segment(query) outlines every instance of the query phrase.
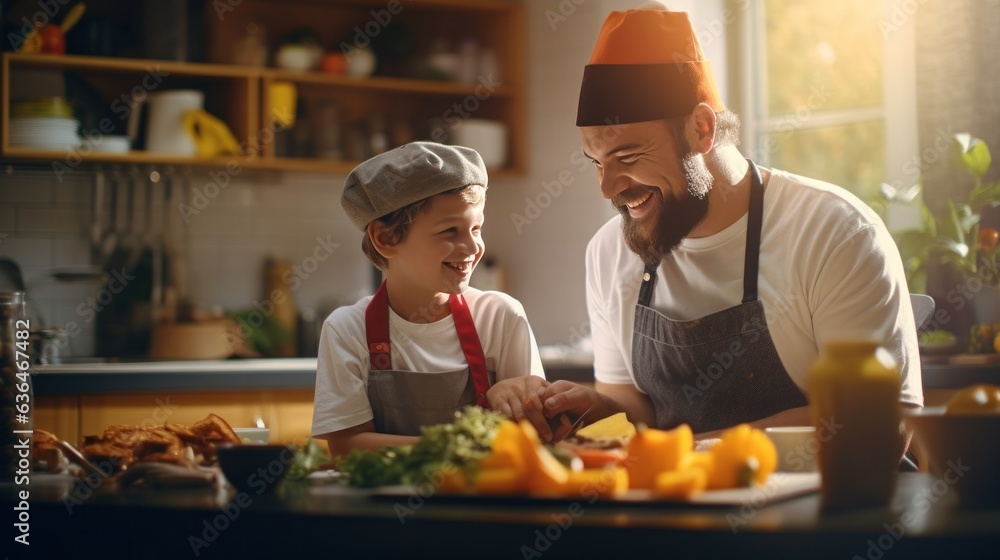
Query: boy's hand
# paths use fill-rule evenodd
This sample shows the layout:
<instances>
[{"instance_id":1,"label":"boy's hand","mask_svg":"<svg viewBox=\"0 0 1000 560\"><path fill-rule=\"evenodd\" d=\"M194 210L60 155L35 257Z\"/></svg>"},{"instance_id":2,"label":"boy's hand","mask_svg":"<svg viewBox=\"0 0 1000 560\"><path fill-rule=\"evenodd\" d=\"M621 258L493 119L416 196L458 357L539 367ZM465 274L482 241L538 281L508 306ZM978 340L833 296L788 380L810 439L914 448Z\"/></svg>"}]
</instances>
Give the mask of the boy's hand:
<instances>
[{"instance_id":1,"label":"boy's hand","mask_svg":"<svg viewBox=\"0 0 1000 560\"><path fill-rule=\"evenodd\" d=\"M527 419L535 426L542 441L547 441L551 438L552 433L543 411L542 401L540 395L551 383L535 375L525 375L500 381L493 385L486 394L487 401L491 408L516 421Z\"/></svg>"}]
</instances>

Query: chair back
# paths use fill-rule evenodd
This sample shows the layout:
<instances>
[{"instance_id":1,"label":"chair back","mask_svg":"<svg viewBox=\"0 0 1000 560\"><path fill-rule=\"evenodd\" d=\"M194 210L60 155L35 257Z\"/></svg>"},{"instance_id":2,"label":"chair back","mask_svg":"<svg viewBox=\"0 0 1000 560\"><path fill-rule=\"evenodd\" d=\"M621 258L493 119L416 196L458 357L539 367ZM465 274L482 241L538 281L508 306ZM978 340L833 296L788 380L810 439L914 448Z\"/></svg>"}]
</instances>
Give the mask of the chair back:
<instances>
[{"instance_id":1,"label":"chair back","mask_svg":"<svg viewBox=\"0 0 1000 560\"><path fill-rule=\"evenodd\" d=\"M924 294L910 293L910 299L918 335L924 330L933 315L935 308L935 301L931 296Z\"/></svg>"}]
</instances>

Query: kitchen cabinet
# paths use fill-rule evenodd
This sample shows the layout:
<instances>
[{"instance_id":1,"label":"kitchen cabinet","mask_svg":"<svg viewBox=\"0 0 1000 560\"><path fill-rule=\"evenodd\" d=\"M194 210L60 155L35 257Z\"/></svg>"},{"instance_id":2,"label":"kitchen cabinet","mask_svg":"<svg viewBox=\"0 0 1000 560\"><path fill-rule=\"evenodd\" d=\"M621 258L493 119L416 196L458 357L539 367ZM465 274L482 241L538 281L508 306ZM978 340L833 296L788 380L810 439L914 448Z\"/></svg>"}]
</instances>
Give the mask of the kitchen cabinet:
<instances>
[{"instance_id":1,"label":"kitchen cabinet","mask_svg":"<svg viewBox=\"0 0 1000 560\"><path fill-rule=\"evenodd\" d=\"M270 429L273 442L299 443L310 436L316 367L316 358L292 358L287 359L229 360L185 362L102 362L37 366L32 376L35 397L34 422L37 428L48 430L71 442L79 442L83 436L103 433L106 427L113 424L158 425L168 422L190 425L213 413L225 419L234 427L251 427L259 416Z\"/></svg>"},{"instance_id":2,"label":"kitchen cabinet","mask_svg":"<svg viewBox=\"0 0 1000 560\"><path fill-rule=\"evenodd\" d=\"M309 438L312 418L313 389L154 391L41 396L37 397L34 418L35 427L49 431L76 445L86 435L101 435L108 426L119 424L153 426L167 422L190 425L213 413L223 418L234 427L248 427L254 425L255 418L259 416L270 429L270 438L272 443L301 443Z\"/></svg>"},{"instance_id":3,"label":"kitchen cabinet","mask_svg":"<svg viewBox=\"0 0 1000 560\"><path fill-rule=\"evenodd\" d=\"M0 70L0 160L7 163L36 163L64 171L88 164L162 164L346 173L373 152L351 148L357 143L379 150L371 135L382 134L381 150L414 138L442 141L467 118L499 121L506 130L506 161L490 171L495 176L524 174L527 165L525 24L522 4L500 0L295 0L219 0L205 3L199 28L204 30L204 62L185 62L139 58L139 50L131 58L78 55L3 54ZM92 121L89 135L121 129L130 112L130 102L161 90L194 89L205 92L205 110L224 121L243 149L239 156L192 157L134 150L128 153L99 153L85 146L75 150L47 150L11 145L10 138L12 83L28 79L42 69L70 74L99 96L105 118ZM393 33L400 59L382 56L373 76L361 77L319 71L295 71L268 66L242 65L248 29L266 39L268 53L272 55L280 42L305 28L326 53L341 53L350 42L373 45ZM433 75L414 70L412 61L425 59L429 51L447 44L444 60L455 62L456 45L475 44L480 54L490 53L491 64L464 81L432 79ZM274 83L293 83L299 112L289 130L276 130L270 110ZM318 137L332 132L342 148L339 154L317 147ZM133 6L117 15L143 33L138 7ZM296 149L287 148L288 139L296 139Z\"/></svg>"}]
</instances>

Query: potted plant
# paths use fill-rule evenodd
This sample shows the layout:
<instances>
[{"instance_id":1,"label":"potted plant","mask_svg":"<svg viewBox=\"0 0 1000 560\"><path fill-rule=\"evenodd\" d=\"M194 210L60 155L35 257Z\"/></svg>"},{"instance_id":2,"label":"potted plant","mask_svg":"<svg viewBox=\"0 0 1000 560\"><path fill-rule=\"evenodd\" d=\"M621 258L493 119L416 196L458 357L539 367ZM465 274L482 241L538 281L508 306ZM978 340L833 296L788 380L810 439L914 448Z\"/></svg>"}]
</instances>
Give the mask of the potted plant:
<instances>
[{"instance_id":1,"label":"potted plant","mask_svg":"<svg viewBox=\"0 0 1000 560\"><path fill-rule=\"evenodd\" d=\"M898 189L883 183L880 195L872 206L883 215L891 202L917 203L921 216L920 226L892 232L904 264L911 292L929 293L955 323L937 325L956 334L966 333L970 324L1000 322L1000 293L997 288L1000 277L1000 233L994 227L981 227L980 223L984 210L1000 206L1000 181L986 182L984 178L992 164L990 150L983 141L965 132L952 137L952 160L970 175L974 183L967 199L958 201L950 197L942 215L936 216L923 201L923 178L910 188ZM991 338L989 351L993 351Z\"/></svg>"}]
</instances>

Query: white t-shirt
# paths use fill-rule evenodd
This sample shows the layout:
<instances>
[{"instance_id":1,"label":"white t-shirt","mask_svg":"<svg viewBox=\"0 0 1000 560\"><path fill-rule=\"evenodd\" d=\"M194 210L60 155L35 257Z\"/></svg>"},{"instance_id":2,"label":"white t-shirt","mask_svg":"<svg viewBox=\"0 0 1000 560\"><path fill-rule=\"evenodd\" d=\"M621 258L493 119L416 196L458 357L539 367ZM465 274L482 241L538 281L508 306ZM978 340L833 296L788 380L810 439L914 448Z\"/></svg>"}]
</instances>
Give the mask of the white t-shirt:
<instances>
[{"instance_id":1,"label":"white t-shirt","mask_svg":"<svg viewBox=\"0 0 1000 560\"><path fill-rule=\"evenodd\" d=\"M806 392L808 368L816 359L824 341L844 335L870 335L881 341L900 366L903 378L901 402L922 405L923 399L917 337L904 271L895 243L879 218L859 198L836 186L773 169L765 193L759 263L758 296L763 304L769 331L781 362L795 384ZM635 383L632 365L633 323L644 264L624 243L619 215L603 225L590 241L586 255L586 293L595 354L595 376L598 381L612 384ZM673 320L690 321L740 304L742 297L747 214L723 231L705 238L686 238L661 262L650 306Z\"/></svg>"},{"instance_id":2,"label":"white t-shirt","mask_svg":"<svg viewBox=\"0 0 1000 560\"><path fill-rule=\"evenodd\" d=\"M373 419L373 413L367 397L367 382L370 364L365 328L365 313L372 296L367 296L353 305L336 309L324 322L319 347L312 430L313 437L352 427ZM535 339L521 304L506 293L469 288L463 293L468 305L482 345L488 370L496 373L496 381L527 374L545 377ZM468 367L452 315L432 323L411 323L389 308L391 357L393 369L428 373L454 371Z\"/></svg>"}]
</instances>

